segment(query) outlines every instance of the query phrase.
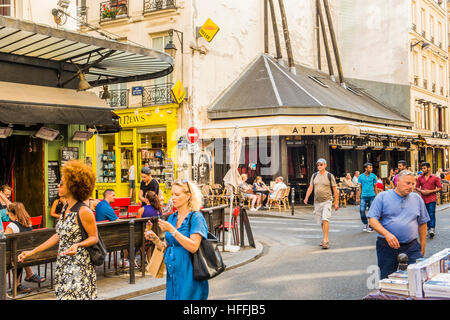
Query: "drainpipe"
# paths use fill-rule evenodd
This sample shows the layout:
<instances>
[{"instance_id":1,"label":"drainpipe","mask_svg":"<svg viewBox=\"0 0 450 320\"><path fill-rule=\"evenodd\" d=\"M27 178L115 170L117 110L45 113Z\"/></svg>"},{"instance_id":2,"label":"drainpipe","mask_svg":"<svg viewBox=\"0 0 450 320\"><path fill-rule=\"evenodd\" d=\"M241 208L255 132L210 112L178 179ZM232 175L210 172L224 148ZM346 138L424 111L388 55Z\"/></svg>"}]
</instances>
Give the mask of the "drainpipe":
<instances>
[{"instance_id":1,"label":"drainpipe","mask_svg":"<svg viewBox=\"0 0 450 320\"><path fill-rule=\"evenodd\" d=\"M287 54L288 58L288 62L289 68L292 73L296 74L292 50L289 33L286 14L283 0L278 0L282 19L283 32L284 36Z\"/></svg>"},{"instance_id":2,"label":"drainpipe","mask_svg":"<svg viewBox=\"0 0 450 320\"><path fill-rule=\"evenodd\" d=\"M320 1L318 0L317 3L318 4L317 8L319 16L320 23L322 31L322 36L323 38L326 55L329 73L330 77L332 81L335 81L335 78L332 65L330 51L328 44L326 33L326 29L324 23L323 15L321 10Z\"/></svg>"},{"instance_id":3,"label":"drainpipe","mask_svg":"<svg viewBox=\"0 0 450 320\"><path fill-rule=\"evenodd\" d=\"M346 87L344 80L341 61L339 52L335 33L331 14L328 3L328 0L323 0L328 23L328 25L333 46L337 67L339 75L340 83L343 87Z\"/></svg>"},{"instance_id":4,"label":"drainpipe","mask_svg":"<svg viewBox=\"0 0 450 320\"><path fill-rule=\"evenodd\" d=\"M320 4L319 1L321 0L316 0L316 31L318 56L318 69L321 70L321 56L320 39L320 25L318 8Z\"/></svg>"},{"instance_id":5,"label":"drainpipe","mask_svg":"<svg viewBox=\"0 0 450 320\"><path fill-rule=\"evenodd\" d=\"M273 27L273 31L275 40L276 50L276 59L278 60L282 59L281 48L276 19L274 7L273 2L273 0L269 0L270 9L271 13L271 18Z\"/></svg>"},{"instance_id":6,"label":"drainpipe","mask_svg":"<svg viewBox=\"0 0 450 320\"><path fill-rule=\"evenodd\" d=\"M267 1L269 0L263 0L264 2L264 53L267 54L269 53L269 49L268 34L268 5Z\"/></svg>"}]
</instances>

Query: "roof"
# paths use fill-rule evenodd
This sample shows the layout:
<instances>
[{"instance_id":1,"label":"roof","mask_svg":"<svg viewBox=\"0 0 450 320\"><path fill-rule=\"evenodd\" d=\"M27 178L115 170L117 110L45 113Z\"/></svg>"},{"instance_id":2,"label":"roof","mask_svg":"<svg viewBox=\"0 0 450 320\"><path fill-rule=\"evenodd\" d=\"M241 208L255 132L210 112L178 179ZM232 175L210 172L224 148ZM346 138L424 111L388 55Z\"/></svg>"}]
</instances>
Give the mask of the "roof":
<instances>
[{"instance_id":1,"label":"roof","mask_svg":"<svg viewBox=\"0 0 450 320\"><path fill-rule=\"evenodd\" d=\"M167 54L136 45L132 45L111 40L99 38L71 31L53 28L49 26L8 17L0 16L0 60L6 60L10 62L16 62L31 64L46 68L59 68L76 72L80 68L86 69L86 79L92 86L146 80L165 76L173 71L173 59Z\"/></svg>"},{"instance_id":2,"label":"roof","mask_svg":"<svg viewBox=\"0 0 450 320\"><path fill-rule=\"evenodd\" d=\"M370 97L362 91L357 89L350 90L331 80L327 74L296 64L296 74L292 73L286 68L282 66L270 56L263 54L256 59L229 88L224 91L208 110L208 117L213 120L217 119L275 115L328 115L369 122L401 125L407 127L411 126L411 122L403 116Z\"/></svg>"}]
</instances>

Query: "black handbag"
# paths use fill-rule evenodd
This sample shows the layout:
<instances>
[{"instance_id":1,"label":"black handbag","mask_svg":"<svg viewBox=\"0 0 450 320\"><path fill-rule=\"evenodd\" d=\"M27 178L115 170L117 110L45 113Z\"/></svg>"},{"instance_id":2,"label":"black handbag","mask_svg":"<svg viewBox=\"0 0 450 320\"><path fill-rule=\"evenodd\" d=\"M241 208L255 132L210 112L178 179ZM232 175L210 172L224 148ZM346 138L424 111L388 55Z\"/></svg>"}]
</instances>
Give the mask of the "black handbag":
<instances>
[{"instance_id":1,"label":"black handbag","mask_svg":"<svg viewBox=\"0 0 450 320\"><path fill-rule=\"evenodd\" d=\"M106 248L99 234L98 235L98 242L91 246L84 248L88 251L91 258L91 263L95 266L99 266L103 264L107 253ZM72 211L77 213L77 220L81 231L82 241L88 238L88 235L81 222L79 215L79 211L82 206L88 206L82 202L78 202L72 207Z\"/></svg>"},{"instance_id":2,"label":"black handbag","mask_svg":"<svg viewBox=\"0 0 450 320\"><path fill-rule=\"evenodd\" d=\"M199 281L203 281L211 279L215 277L224 271L226 267L223 262L222 257L218 248L217 243L217 238L208 231L208 239L202 238L200 245L198 249L194 254L190 254L191 260L193 267L193 276L194 280ZM189 219L189 231L191 226L191 220L193 213L192 213Z\"/></svg>"}]
</instances>

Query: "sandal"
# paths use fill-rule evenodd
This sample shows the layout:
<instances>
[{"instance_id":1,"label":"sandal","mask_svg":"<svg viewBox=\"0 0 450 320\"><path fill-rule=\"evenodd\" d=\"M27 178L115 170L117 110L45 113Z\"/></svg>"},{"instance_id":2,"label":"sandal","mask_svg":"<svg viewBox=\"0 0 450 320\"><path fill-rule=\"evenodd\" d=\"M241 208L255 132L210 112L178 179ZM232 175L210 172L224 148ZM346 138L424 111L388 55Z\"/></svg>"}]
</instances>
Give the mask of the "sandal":
<instances>
[{"instance_id":1,"label":"sandal","mask_svg":"<svg viewBox=\"0 0 450 320\"><path fill-rule=\"evenodd\" d=\"M40 275L34 274L29 278L26 278L25 281L30 282L41 283L45 281L46 279L43 277L38 276Z\"/></svg>"},{"instance_id":2,"label":"sandal","mask_svg":"<svg viewBox=\"0 0 450 320\"><path fill-rule=\"evenodd\" d=\"M20 283L17 287L17 293L27 293L31 292L31 288L24 286L21 284Z\"/></svg>"},{"instance_id":3,"label":"sandal","mask_svg":"<svg viewBox=\"0 0 450 320\"><path fill-rule=\"evenodd\" d=\"M322 249L328 249L329 247L329 242L323 242L322 245Z\"/></svg>"}]
</instances>

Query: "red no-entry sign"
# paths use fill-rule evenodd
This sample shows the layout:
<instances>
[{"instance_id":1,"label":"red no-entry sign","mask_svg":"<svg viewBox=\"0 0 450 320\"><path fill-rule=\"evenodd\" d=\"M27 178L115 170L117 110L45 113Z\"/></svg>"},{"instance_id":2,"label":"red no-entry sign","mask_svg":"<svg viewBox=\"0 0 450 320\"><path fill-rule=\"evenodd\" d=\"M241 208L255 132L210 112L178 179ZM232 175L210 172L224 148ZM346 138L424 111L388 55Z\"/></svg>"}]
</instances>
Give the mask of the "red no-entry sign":
<instances>
[{"instance_id":1,"label":"red no-entry sign","mask_svg":"<svg viewBox=\"0 0 450 320\"><path fill-rule=\"evenodd\" d=\"M199 131L194 127L190 127L188 130L187 135L187 139L192 143L196 143L199 138Z\"/></svg>"}]
</instances>

